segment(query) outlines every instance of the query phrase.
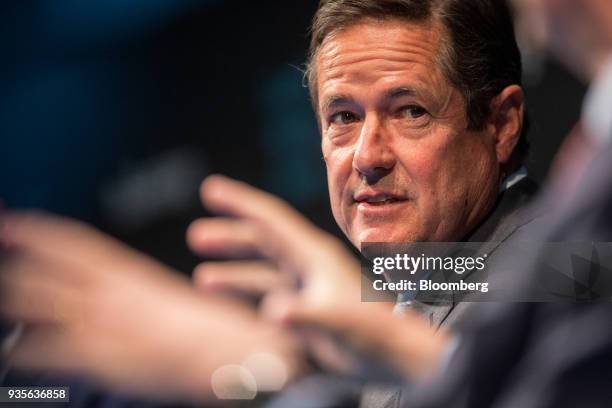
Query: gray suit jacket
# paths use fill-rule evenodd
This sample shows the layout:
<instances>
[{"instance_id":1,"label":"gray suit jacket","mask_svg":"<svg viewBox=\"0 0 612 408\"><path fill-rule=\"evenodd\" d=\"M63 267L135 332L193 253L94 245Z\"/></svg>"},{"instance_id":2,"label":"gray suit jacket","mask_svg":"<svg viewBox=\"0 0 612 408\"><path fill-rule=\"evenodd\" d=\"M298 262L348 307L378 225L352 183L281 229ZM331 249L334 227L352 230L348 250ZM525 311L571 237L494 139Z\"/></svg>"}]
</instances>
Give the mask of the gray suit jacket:
<instances>
[{"instance_id":1,"label":"gray suit jacket","mask_svg":"<svg viewBox=\"0 0 612 408\"><path fill-rule=\"evenodd\" d=\"M471 234L465 240L469 242L483 242L480 251L488 254L488 270L495 274L495 254L505 242L541 217L543 211L536 211L528 205L536 194L538 187L533 181L527 178L522 180L501 194L495 206L491 212ZM419 303L419 309L429 320L434 327L445 326L452 327L463 320L477 304L464 301L454 301L447 304ZM466 274L462 277L467 280L480 278L478 270Z\"/></svg>"},{"instance_id":2,"label":"gray suit jacket","mask_svg":"<svg viewBox=\"0 0 612 408\"><path fill-rule=\"evenodd\" d=\"M528 205L537 192L537 186L531 179L523 179L499 196L496 204L491 212L475 229L465 240L471 242L482 242L481 251L488 254L488 269L494 272L495 268L494 262L496 252L506 241L539 218L542 213L541 211L535 211ZM482 304L463 301L454 301L447 303L432 303L416 302L412 303L411 308L418 311L428 318L431 324L436 327L443 326L452 327L466 319L468 319L473 310L482 307L487 307L487 303ZM363 408L398 408L402 403L404 393L400 387L380 384L367 384L364 388L359 406ZM468 275L463 275L465 279L479 279L477 270Z\"/></svg>"},{"instance_id":3,"label":"gray suit jacket","mask_svg":"<svg viewBox=\"0 0 612 408\"><path fill-rule=\"evenodd\" d=\"M519 407L523 408L606 407L612 406L612 388L609 383L612 376L612 305L608 302L554 303L498 303L486 310L480 309L461 331L460 346L450 363L446 372L435 382L415 390L405 402L405 407L420 408L449 407L464 408L495 407L502 408ZM571 242L586 241L612 242L612 142L592 162L580 185L569 198L551 194L545 195L542 202L563 202L552 222L531 232L532 237L542 242L559 241ZM515 275L505 283L519 292L528 290L539 265L533 260L514 255Z\"/></svg>"}]
</instances>

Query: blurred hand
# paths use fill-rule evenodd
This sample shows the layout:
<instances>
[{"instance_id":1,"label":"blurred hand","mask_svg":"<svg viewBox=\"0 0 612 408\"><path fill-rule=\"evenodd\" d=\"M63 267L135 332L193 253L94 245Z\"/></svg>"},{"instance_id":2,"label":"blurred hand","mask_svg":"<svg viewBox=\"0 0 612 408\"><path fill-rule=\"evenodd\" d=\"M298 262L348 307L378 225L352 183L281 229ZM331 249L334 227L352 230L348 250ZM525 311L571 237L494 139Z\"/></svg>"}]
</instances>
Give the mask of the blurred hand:
<instances>
[{"instance_id":1,"label":"blurred hand","mask_svg":"<svg viewBox=\"0 0 612 408\"><path fill-rule=\"evenodd\" d=\"M203 204L212 212L228 215L223 218L206 218L195 221L188 230L187 239L192 250L201 255L230 259L230 261L204 263L196 269L195 280L200 287L230 289L265 295L262 307L264 314L274 320L293 327L315 329L341 339L355 350L386 358L391 365L408 375L419 376L429 372L436 366L447 339L443 333L437 336L429 324L413 313L402 317L392 316L390 303L361 302L360 265L338 240L318 229L280 199L237 181L220 176L211 176L202 184L201 193ZM345 358L335 362L340 370L348 369ZM334 351L325 353L327 357L335 355Z\"/></svg>"},{"instance_id":2,"label":"blurred hand","mask_svg":"<svg viewBox=\"0 0 612 408\"><path fill-rule=\"evenodd\" d=\"M202 399L212 396L211 375L226 364L240 364L251 357L268 353L280 365L286 378L294 375L299 365L299 347L292 336L257 318L255 312L241 304L213 296L203 297L192 288L188 281L159 263L132 250L86 225L66 219L38 214L24 213L3 216L0 239L12 249L0 272L0 317L25 323L24 333L9 356L12 365L25 369L62 371L71 374L86 374L113 388L134 393L175 398Z\"/></svg>"},{"instance_id":3,"label":"blurred hand","mask_svg":"<svg viewBox=\"0 0 612 408\"><path fill-rule=\"evenodd\" d=\"M230 289L255 294L269 294L265 303L274 302L275 307L265 309L270 316L282 321L309 320L334 329L342 322L337 319L342 312L359 306L361 293L359 275L360 265L338 241L315 227L280 199L251 187L243 183L220 176L211 176L203 183L201 191L204 205L213 212L229 215L229 217L207 218L196 220L190 227L187 234L187 241L192 250L200 255L232 259L225 262L205 262L196 269L194 276L196 284L204 288Z\"/></svg>"}]
</instances>

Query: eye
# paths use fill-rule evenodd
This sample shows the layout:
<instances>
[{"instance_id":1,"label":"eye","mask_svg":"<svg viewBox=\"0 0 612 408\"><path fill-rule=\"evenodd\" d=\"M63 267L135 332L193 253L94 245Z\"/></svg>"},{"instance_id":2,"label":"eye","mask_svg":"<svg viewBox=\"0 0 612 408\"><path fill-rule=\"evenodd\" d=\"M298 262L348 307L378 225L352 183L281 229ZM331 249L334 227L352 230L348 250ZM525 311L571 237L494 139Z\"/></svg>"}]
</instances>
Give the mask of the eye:
<instances>
[{"instance_id":1,"label":"eye","mask_svg":"<svg viewBox=\"0 0 612 408\"><path fill-rule=\"evenodd\" d=\"M352 123L358 120L358 116L353 113L348 111L341 111L343 112L338 112L330 116L329 120L328 120L330 124L340 125L344 125Z\"/></svg>"},{"instance_id":2,"label":"eye","mask_svg":"<svg viewBox=\"0 0 612 408\"><path fill-rule=\"evenodd\" d=\"M400 114L404 116L409 119L417 119L427 114L428 112L423 108L419 106L415 105L407 105L409 106L405 106L400 109Z\"/></svg>"}]
</instances>

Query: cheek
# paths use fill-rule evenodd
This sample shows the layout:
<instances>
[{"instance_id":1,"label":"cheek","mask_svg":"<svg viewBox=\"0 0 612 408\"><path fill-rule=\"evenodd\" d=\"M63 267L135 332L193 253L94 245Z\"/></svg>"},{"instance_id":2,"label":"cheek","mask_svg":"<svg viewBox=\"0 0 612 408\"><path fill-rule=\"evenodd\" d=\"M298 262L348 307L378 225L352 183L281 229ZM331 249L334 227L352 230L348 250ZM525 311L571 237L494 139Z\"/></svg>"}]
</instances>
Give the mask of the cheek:
<instances>
[{"instance_id":1,"label":"cheek","mask_svg":"<svg viewBox=\"0 0 612 408\"><path fill-rule=\"evenodd\" d=\"M328 184L330 199L333 213L337 220L340 221L338 217L341 213L341 208L344 202L344 196L346 192L348 183L352 172L352 153L347 149L336 149L326 152L324 148L324 159L326 164Z\"/></svg>"},{"instance_id":2,"label":"cheek","mask_svg":"<svg viewBox=\"0 0 612 408\"><path fill-rule=\"evenodd\" d=\"M450 133L431 137L397 155L402 158L401 162L410 184L417 196L417 204L422 214L435 214L441 211L446 207L456 205L456 201L461 200L461 196L465 195L465 179L469 181L474 173L475 162L474 157L479 157L482 146L462 142L463 138L476 136L464 134L457 135Z\"/></svg>"},{"instance_id":3,"label":"cheek","mask_svg":"<svg viewBox=\"0 0 612 408\"><path fill-rule=\"evenodd\" d=\"M479 201L481 195L486 194L495 187L497 176L497 169L494 149L485 142L485 135L472 133L465 133L453 138L453 142L432 152L428 157L429 163L422 163L423 170L419 174L419 183L421 189L429 201L425 205L430 206L432 211L438 211L442 216L453 217L467 211Z\"/></svg>"},{"instance_id":4,"label":"cheek","mask_svg":"<svg viewBox=\"0 0 612 408\"><path fill-rule=\"evenodd\" d=\"M324 146L323 151L327 172L328 181L330 189L330 195L340 194L350 176L352 171L353 150L348 148L327 148Z\"/></svg>"},{"instance_id":5,"label":"cheek","mask_svg":"<svg viewBox=\"0 0 612 408\"><path fill-rule=\"evenodd\" d=\"M446 151L444 147L429 143L423 143L398 152L397 157L400 158L400 162L403 169L402 173L407 175L409 186L415 190L419 197L423 194L436 189L437 181L444 172L443 169L448 162Z\"/></svg>"}]
</instances>

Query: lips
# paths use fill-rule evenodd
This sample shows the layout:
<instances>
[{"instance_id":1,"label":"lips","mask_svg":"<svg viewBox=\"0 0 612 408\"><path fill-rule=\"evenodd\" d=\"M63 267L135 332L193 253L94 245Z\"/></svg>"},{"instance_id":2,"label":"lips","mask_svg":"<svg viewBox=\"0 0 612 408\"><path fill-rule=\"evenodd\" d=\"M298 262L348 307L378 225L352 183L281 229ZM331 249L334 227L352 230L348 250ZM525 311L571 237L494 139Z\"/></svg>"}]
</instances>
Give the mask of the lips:
<instances>
[{"instance_id":1,"label":"lips","mask_svg":"<svg viewBox=\"0 0 612 408\"><path fill-rule=\"evenodd\" d=\"M405 203L408 202L408 198L404 196L389 192L384 192L372 190L367 190L359 193L354 196L354 201L357 206L358 212L360 215L366 219L372 219L380 221L381 219L390 217L394 218L400 215L405 208Z\"/></svg>"},{"instance_id":2,"label":"lips","mask_svg":"<svg viewBox=\"0 0 612 408\"><path fill-rule=\"evenodd\" d=\"M354 196L354 200L358 203L362 204L363 203L374 206L379 206L387 204L391 204L402 201L407 199L392 193L378 192L363 192Z\"/></svg>"}]
</instances>

